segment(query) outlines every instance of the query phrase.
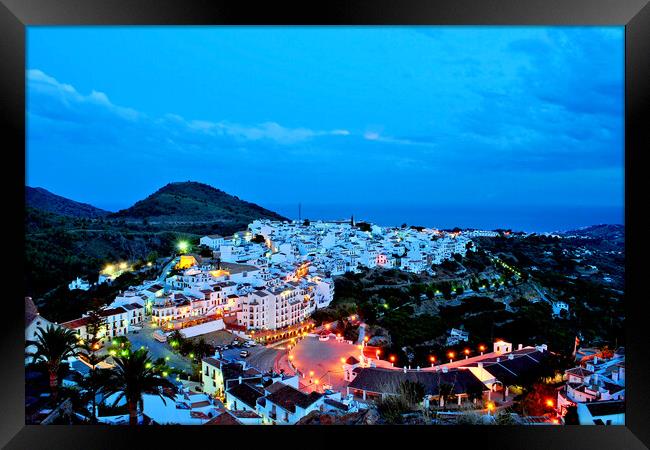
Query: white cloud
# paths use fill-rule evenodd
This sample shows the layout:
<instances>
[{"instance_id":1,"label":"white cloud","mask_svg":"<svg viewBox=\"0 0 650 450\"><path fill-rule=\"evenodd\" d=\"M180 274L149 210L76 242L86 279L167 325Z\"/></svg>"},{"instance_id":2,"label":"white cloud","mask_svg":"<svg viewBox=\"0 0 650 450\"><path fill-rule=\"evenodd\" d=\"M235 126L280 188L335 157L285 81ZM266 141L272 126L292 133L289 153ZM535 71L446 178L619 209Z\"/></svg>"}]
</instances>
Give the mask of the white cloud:
<instances>
[{"instance_id":1,"label":"white cloud","mask_svg":"<svg viewBox=\"0 0 650 450\"><path fill-rule=\"evenodd\" d=\"M268 140L281 144L294 144L321 136L347 136L351 133L346 129L323 130L315 130L302 127L292 128L283 126L275 122L266 122L258 124L239 124L226 121L188 120L177 114L167 114L159 118L149 118L143 113L113 104L105 93L93 90L88 96L81 95L72 85L61 83L56 79L37 69L27 70L28 91L44 96L49 100L49 109L38 104L34 104L36 111L29 111L38 114L60 117L62 112L67 112L78 119L80 115L92 115L93 111L80 111L85 108L95 106L106 111L93 110L97 113L109 112L117 115L121 118L134 121L140 119L159 126L172 125L188 133L202 133L213 136L226 137L241 141L253 141Z\"/></svg>"}]
</instances>

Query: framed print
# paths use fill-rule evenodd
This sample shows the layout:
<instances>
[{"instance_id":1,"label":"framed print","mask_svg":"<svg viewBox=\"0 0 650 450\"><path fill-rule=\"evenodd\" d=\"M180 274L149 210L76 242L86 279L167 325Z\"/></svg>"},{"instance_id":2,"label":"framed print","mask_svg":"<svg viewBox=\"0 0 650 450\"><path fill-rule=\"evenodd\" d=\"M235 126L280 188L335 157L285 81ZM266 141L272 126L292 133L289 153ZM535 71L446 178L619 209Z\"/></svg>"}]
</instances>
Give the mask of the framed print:
<instances>
[{"instance_id":1,"label":"framed print","mask_svg":"<svg viewBox=\"0 0 650 450\"><path fill-rule=\"evenodd\" d=\"M137 445L312 445L316 443L369 445L386 439L489 448L645 448L648 444L648 352L645 331L643 216L646 125L650 9L645 2L415 2L332 2L307 8L270 4L253 7L226 2L2 1L2 108L7 138L7 195L17 212L7 214L10 269L3 346L5 356L3 442L8 448L131 448Z\"/></svg>"}]
</instances>

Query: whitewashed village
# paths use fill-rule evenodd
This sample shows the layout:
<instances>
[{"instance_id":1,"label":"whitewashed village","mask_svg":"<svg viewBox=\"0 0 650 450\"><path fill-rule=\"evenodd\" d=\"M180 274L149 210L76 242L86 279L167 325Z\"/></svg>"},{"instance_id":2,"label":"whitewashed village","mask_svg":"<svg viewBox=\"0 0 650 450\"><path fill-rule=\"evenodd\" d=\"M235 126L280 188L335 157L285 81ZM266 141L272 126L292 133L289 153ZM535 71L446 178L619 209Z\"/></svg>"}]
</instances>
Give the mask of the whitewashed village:
<instances>
[{"instance_id":1,"label":"whitewashed village","mask_svg":"<svg viewBox=\"0 0 650 450\"><path fill-rule=\"evenodd\" d=\"M476 250L475 237L496 237L499 232L478 230L449 232L432 229L394 228L369 225L362 231L352 220L329 222L255 220L246 229L229 236L207 235L200 238L199 246L211 254L203 257L186 242L178 242L178 252L157 265L159 276L121 292L101 311L57 325L40 316L32 300L26 298L26 341L37 342L39 333L49 327L71 331L80 346L92 342L90 352L73 352L65 356L71 370L60 383L74 389L87 390L94 372L117 367L116 359L143 350L150 352L147 369L170 382L142 395L142 406L134 410L116 390L96 389L93 401L84 406L98 422L107 424L258 425L331 424L381 424L381 412L395 397L411 403L412 409L426 411L427 424L486 424L561 425L572 406L578 424L624 424L625 360L624 349L574 348L575 367L558 376L563 385L545 398L549 414L534 416L509 413L522 380L538 372L554 349L541 342L512 343L502 339L456 353L431 358L430 365L415 367L395 359L372 341L362 317L351 315L346 320L360 329L357 341L347 340L335 323L315 323L311 315L329 306L335 297L335 277L374 268L388 268L416 274L432 272L432 266ZM58 407L39 410L33 415L33 423L53 423L65 413L85 417L63 401ZM125 263L104 268L98 281L109 283L129 266ZM465 331L451 328L447 345L462 345L468 339ZM186 342L200 342L203 354L181 354L180 349ZM81 278L71 281L69 289L90 289L91 284ZM554 314L569 307L561 301L553 304ZM88 355L102 355L99 362Z\"/></svg>"}]
</instances>

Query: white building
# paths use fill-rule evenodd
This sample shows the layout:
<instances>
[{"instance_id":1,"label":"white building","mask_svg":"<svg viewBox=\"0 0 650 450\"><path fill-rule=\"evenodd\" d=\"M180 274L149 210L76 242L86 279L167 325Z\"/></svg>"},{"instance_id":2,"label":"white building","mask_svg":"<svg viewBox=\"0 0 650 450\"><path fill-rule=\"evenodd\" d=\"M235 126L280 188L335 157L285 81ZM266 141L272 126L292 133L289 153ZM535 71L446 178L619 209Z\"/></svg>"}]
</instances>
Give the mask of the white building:
<instances>
[{"instance_id":1,"label":"white building","mask_svg":"<svg viewBox=\"0 0 650 450\"><path fill-rule=\"evenodd\" d=\"M103 342L112 338L126 335L129 331L129 312L123 307L102 309L99 313L105 321L105 325L99 330L98 337L101 337ZM88 322L87 314L80 318L60 324L60 326L67 328L76 332L82 340L88 339L88 331L86 326Z\"/></svg>"},{"instance_id":2,"label":"white building","mask_svg":"<svg viewBox=\"0 0 650 450\"><path fill-rule=\"evenodd\" d=\"M86 291L90 289L91 285L89 282L78 277L76 279L71 282L68 286L68 289L71 291L77 289Z\"/></svg>"},{"instance_id":3,"label":"white building","mask_svg":"<svg viewBox=\"0 0 650 450\"><path fill-rule=\"evenodd\" d=\"M578 406L580 412L580 405L586 403L591 404L615 400L624 402L625 396L625 360L624 349L620 348L615 353L599 351L590 354L581 358L580 365L565 371L566 383L563 389L558 391L557 400L557 411L559 415L564 416L568 407L572 405ZM585 417L589 417L584 407L582 410Z\"/></svg>"},{"instance_id":4,"label":"white building","mask_svg":"<svg viewBox=\"0 0 650 450\"><path fill-rule=\"evenodd\" d=\"M225 239L222 235L214 234L212 235L207 235L200 238L200 245L204 245L214 250L219 250L220 246L225 243Z\"/></svg>"}]
</instances>

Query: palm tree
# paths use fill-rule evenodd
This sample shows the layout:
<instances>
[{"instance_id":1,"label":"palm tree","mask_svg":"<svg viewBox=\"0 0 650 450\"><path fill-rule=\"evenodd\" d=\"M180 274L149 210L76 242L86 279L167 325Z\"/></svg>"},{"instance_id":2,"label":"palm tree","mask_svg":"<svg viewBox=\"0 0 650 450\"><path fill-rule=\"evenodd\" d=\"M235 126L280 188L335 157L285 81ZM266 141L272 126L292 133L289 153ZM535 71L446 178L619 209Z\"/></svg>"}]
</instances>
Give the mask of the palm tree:
<instances>
[{"instance_id":1,"label":"palm tree","mask_svg":"<svg viewBox=\"0 0 650 450\"><path fill-rule=\"evenodd\" d=\"M97 422L96 413L97 409L96 398L97 394L108 376L109 371L105 369L101 369L97 367L101 362L107 359L109 355L105 354L102 355L98 354L94 345L91 341L87 341L82 347L82 352L79 356L91 367L88 375L81 380L81 387L87 392L87 398L90 398L92 411L90 419L92 424Z\"/></svg>"},{"instance_id":2,"label":"palm tree","mask_svg":"<svg viewBox=\"0 0 650 450\"><path fill-rule=\"evenodd\" d=\"M107 376L107 371L103 371L97 367L102 362L108 358L108 354L99 355L98 351L101 345L102 336L105 332L106 322L105 318L101 315L102 309L97 307L88 312L86 319L87 340L81 345L82 351L79 356L90 366L90 371L87 377L84 377L81 383L86 392L86 397L90 397L92 410L90 419L92 424L97 422L96 414L97 410L96 397L99 390Z\"/></svg>"},{"instance_id":3,"label":"palm tree","mask_svg":"<svg viewBox=\"0 0 650 450\"><path fill-rule=\"evenodd\" d=\"M71 330L52 325L48 325L46 329L40 328L37 332L35 341L26 341L26 347L33 346L37 347L35 351L26 355L33 357L32 362L41 362L45 364L49 377L49 383L53 399L55 402L58 394L59 378L59 370L62 363L70 357L74 357L78 355L80 345L77 335Z\"/></svg>"},{"instance_id":4,"label":"palm tree","mask_svg":"<svg viewBox=\"0 0 650 450\"><path fill-rule=\"evenodd\" d=\"M119 394L113 403L116 404L121 400L125 398L129 412L129 425L136 425L138 412L143 409L143 393L158 395L165 403L165 396L173 401L174 395L168 391L175 393L177 388L169 381L155 374L152 361L147 349L141 349L135 352L130 352L127 356L114 358L116 365L101 389L105 396L109 396L113 394Z\"/></svg>"}]
</instances>

